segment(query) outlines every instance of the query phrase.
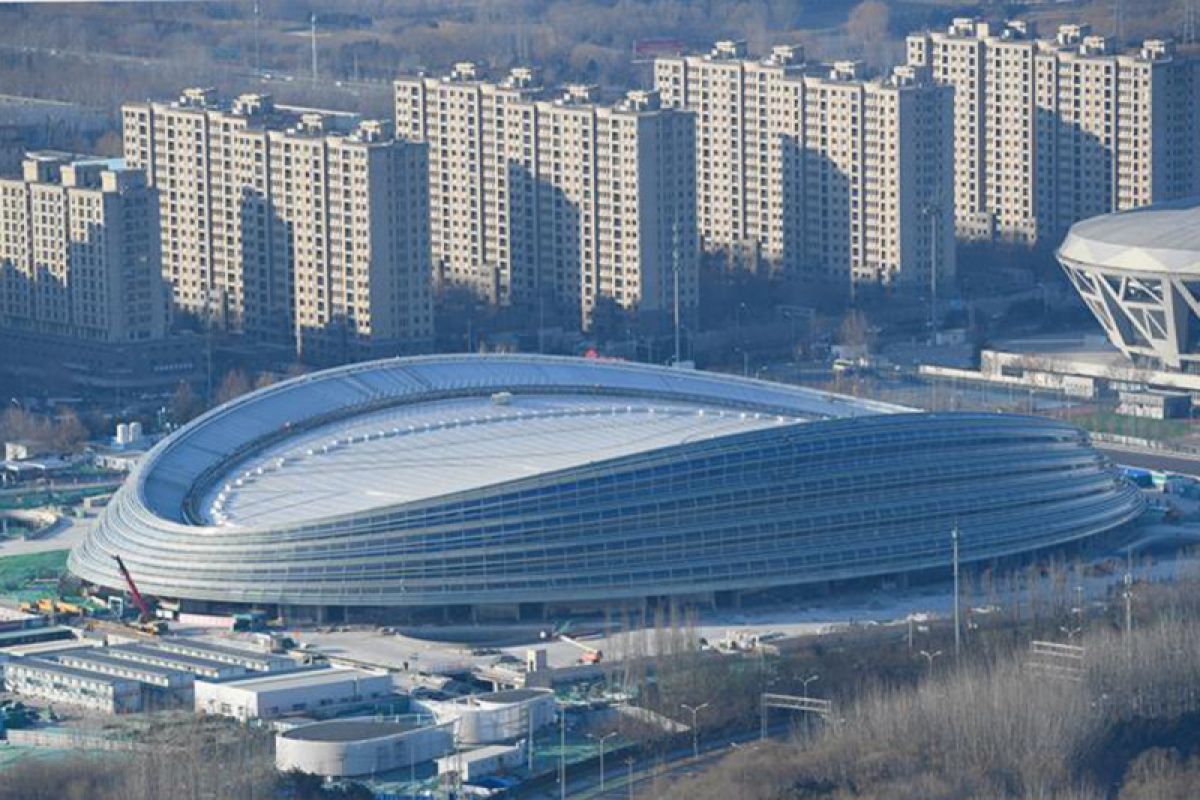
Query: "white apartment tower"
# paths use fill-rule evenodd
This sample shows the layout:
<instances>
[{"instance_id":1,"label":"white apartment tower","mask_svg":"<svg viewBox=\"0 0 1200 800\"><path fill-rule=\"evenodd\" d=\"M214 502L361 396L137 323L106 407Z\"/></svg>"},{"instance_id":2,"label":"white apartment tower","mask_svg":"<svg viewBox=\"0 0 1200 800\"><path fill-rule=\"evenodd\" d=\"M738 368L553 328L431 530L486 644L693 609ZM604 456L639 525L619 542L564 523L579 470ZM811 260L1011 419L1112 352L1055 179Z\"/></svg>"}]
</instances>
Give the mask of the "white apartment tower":
<instances>
[{"instance_id":1,"label":"white apartment tower","mask_svg":"<svg viewBox=\"0 0 1200 800\"><path fill-rule=\"evenodd\" d=\"M803 53L799 46L776 46L766 60L748 59L744 41L720 41L708 54L658 59L655 63L655 84L665 104L696 111L697 220L704 248L746 248L773 263L782 262L787 245L788 224L779 216L795 202L795 187L786 181L782 163L793 159L784 152L786 131L796 126L793 79L804 72Z\"/></svg>"},{"instance_id":2,"label":"white apartment tower","mask_svg":"<svg viewBox=\"0 0 1200 800\"><path fill-rule=\"evenodd\" d=\"M956 19L947 31L911 35L907 42L908 64L930 70L934 80L955 89L956 225L960 238L979 240L1001 239L1033 244L1047 236L1055 239L1078 219L1200 193L1200 89L1194 60L1177 58L1170 43L1151 39L1135 52L1121 53L1112 40L1090 34L1086 26L1063 25L1054 39L1038 39L1024 23L1012 22L998 26L972 19Z\"/></svg>"},{"instance_id":3,"label":"white apartment tower","mask_svg":"<svg viewBox=\"0 0 1200 800\"><path fill-rule=\"evenodd\" d=\"M613 106L597 102L593 87L569 86L559 98L547 99L528 69L516 69L498 84L481 79L472 64L460 64L443 78L416 77L398 80L395 85L397 131L429 144L430 222L435 270L443 286L465 288L496 304L552 302L588 327L597 306L607 302L635 314L661 315L674 305L674 269L679 268L681 307L696 304L697 276L694 212L694 132L691 115L662 107L655 92L633 92Z\"/></svg>"},{"instance_id":4,"label":"white apartment tower","mask_svg":"<svg viewBox=\"0 0 1200 800\"><path fill-rule=\"evenodd\" d=\"M157 196L147 185L143 173L100 159L79 159L63 152L37 152L26 155L22 177L0 180L0 327L40 336L49 336L99 344L118 344L162 339L165 334L166 301L160 266Z\"/></svg>"},{"instance_id":5,"label":"white apartment tower","mask_svg":"<svg viewBox=\"0 0 1200 800\"><path fill-rule=\"evenodd\" d=\"M740 43L720 42L709 55L659 59L655 65L655 82L665 101L697 113L697 211L701 240L707 248L751 251L783 273L853 292L861 284L926 286L936 263L937 278L949 278L954 273L950 92L929 82L922 71L900 68L885 78L866 80L855 62L808 66L797 47L776 47L765 60L751 60Z\"/></svg>"},{"instance_id":6,"label":"white apartment tower","mask_svg":"<svg viewBox=\"0 0 1200 800\"><path fill-rule=\"evenodd\" d=\"M391 137L388 126L343 113L276 106L269 95L246 94L222 105L211 89L188 89L175 103L133 103L123 106L126 160L145 169L159 193L163 233L163 275L172 285L175 307L197 316L202 322L261 341L294 344L302 354L320 362L421 348L432 336L424 146Z\"/></svg>"}]
</instances>

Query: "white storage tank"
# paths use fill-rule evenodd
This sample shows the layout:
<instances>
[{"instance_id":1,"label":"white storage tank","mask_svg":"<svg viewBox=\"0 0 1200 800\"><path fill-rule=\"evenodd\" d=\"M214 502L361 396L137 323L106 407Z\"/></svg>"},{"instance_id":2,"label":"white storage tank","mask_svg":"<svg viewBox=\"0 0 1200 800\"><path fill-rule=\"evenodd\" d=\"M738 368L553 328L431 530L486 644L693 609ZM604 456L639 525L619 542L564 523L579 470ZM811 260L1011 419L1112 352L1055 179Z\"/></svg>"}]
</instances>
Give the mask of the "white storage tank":
<instances>
[{"instance_id":1,"label":"white storage tank","mask_svg":"<svg viewBox=\"0 0 1200 800\"><path fill-rule=\"evenodd\" d=\"M297 770L327 777L344 777L374 774L407 767L444 756L454 751L454 739L450 724L425 725L410 718L392 718L383 720L368 717L335 720L300 726L278 734L276 738L276 766L281 771Z\"/></svg>"}]
</instances>

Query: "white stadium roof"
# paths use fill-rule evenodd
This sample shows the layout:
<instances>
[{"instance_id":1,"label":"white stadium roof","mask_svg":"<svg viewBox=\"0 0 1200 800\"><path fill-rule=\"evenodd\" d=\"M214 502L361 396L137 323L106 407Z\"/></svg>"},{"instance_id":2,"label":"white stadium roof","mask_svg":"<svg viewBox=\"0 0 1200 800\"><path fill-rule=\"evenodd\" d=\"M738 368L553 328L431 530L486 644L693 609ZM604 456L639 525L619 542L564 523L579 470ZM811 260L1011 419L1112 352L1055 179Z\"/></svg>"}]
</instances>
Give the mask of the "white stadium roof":
<instances>
[{"instance_id":1,"label":"white stadium roof","mask_svg":"<svg viewBox=\"0 0 1200 800\"><path fill-rule=\"evenodd\" d=\"M685 369L671 370L626 362L504 355L423 357L354 365L282 383L248 394L202 417L152 450L134 479L147 506L164 519L217 528L267 529L365 512L639 453L773 426L814 420L910 411L906 408L796 387Z\"/></svg>"},{"instance_id":2,"label":"white stadium roof","mask_svg":"<svg viewBox=\"0 0 1200 800\"><path fill-rule=\"evenodd\" d=\"M1060 256L1071 261L1095 267L1142 272L1200 275L1200 197L1090 218L1073 225L1059 251Z\"/></svg>"},{"instance_id":3,"label":"white stadium roof","mask_svg":"<svg viewBox=\"0 0 1200 800\"><path fill-rule=\"evenodd\" d=\"M630 454L790 422L798 418L726 410L710 405L670 402L647 402L639 398L517 395L498 404L487 398L458 399L395 408L326 425L264 450L231 467L222 481L208 492L198 508L204 523L222 525L245 524L271 526L327 517L419 500Z\"/></svg>"}]
</instances>

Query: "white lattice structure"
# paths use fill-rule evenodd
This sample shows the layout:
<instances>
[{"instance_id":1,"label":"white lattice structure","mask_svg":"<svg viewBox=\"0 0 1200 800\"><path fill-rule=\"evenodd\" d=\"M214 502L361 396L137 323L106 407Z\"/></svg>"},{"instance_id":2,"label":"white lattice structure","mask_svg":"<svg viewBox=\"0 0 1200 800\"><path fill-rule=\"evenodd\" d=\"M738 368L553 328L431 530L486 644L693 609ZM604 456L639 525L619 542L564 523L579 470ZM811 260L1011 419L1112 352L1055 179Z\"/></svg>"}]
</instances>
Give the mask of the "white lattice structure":
<instances>
[{"instance_id":1,"label":"white lattice structure","mask_svg":"<svg viewBox=\"0 0 1200 800\"><path fill-rule=\"evenodd\" d=\"M1087 219L1073 226L1057 255L1072 282L1113 343L1132 360L1177 370L1200 371L1200 200L1193 199Z\"/></svg>"}]
</instances>

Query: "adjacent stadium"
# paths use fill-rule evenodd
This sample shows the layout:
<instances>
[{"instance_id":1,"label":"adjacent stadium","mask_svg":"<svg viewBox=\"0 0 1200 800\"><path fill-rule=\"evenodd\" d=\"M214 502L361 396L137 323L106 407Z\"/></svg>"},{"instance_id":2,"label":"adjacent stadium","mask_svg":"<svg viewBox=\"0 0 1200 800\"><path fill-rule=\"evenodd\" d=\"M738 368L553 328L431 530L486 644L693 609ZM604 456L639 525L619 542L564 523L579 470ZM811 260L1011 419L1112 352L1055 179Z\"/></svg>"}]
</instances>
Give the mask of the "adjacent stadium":
<instances>
[{"instance_id":1,"label":"adjacent stadium","mask_svg":"<svg viewBox=\"0 0 1200 800\"><path fill-rule=\"evenodd\" d=\"M144 591L201 611L243 608L313 609L324 615L368 609L583 605L682 595L715 598L747 591L948 568L953 527L958 526L963 562L985 561L1073 542L1122 526L1143 511L1143 499L1076 427L1045 418L975 413L930 413L808 389L687 369L563 357L479 355L402 358L353 365L296 378L243 396L200 417L160 442L143 460L69 559L70 571L94 586L123 589L112 555L120 555Z\"/></svg>"},{"instance_id":2,"label":"adjacent stadium","mask_svg":"<svg viewBox=\"0 0 1200 800\"><path fill-rule=\"evenodd\" d=\"M1074 224L1057 255L1066 274L1113 344L1135 364L1172 371L1200 372L1200 197L1093 217Z\"/></svg>"}]
</instances>

